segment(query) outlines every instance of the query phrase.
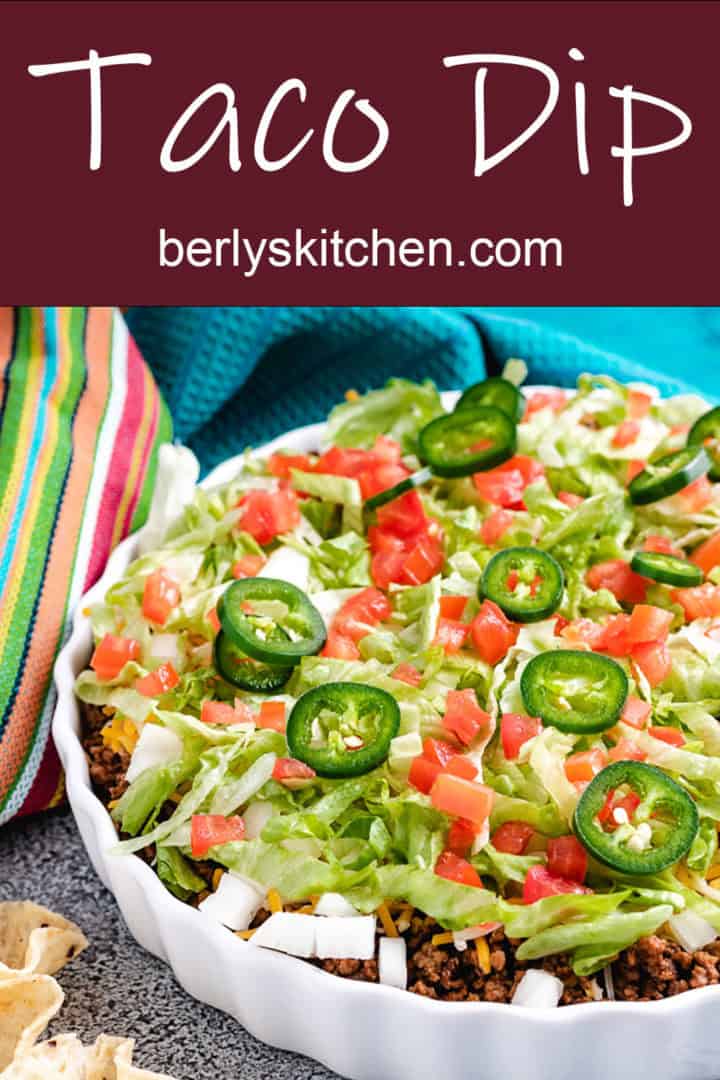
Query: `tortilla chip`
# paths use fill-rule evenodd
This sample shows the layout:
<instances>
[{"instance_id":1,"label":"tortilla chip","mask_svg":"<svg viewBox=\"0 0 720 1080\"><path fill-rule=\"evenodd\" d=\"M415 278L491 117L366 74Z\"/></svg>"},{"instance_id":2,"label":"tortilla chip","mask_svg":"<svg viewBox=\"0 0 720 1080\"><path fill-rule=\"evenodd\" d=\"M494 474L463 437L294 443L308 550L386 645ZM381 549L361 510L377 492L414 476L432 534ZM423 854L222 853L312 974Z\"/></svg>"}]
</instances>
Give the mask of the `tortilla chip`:
<instances>
[{"instance_id":1,"label":"tortilla chip","mask_svg":"<svg viewBox=\"0 0 720 1080\"><path fill-rule=\"evenodd\" d=\"M9 974L53 974L87 947L88 943L83 933L75 924L41 906L28 901L10 901L0 903L0 980Z\"/></svg>"},{"instance_id":2,"label":"tortilla chip","mask_svg":"<svg viewBox=\"0 0 720 1080\"><path fill-rule=\"evenodd\" d=\"M43 974L33 975L11 973L0 981L0 1072L15 1059L27 1053L50 1021L60 1008L64 999L64 995L58 984L51 976Z\"/></svg>"},{"instance_id":3,"label":"tortilla chip","mask_svg":"<svg viewBox=\"0 0 720 1080\"><path fill-rule=\"evenodd\" d=\"M85 1065L86 1051L81 1042L75 1035L65 1034L36 1045L14 1061L2 1074L2 1080L48 1080L62 1077L62 1080L85 1080L86 1076Z\"/></svg>"},{"instance_id":4,"label":"tortilla chip","mask_svg":"<svg viewBox=\"0 0 720 1080\"><path fill-rule=\"evenodd\" d=\"M134 1040L129 1038L125 1039L106 1035L100 1035L93 1046L88 1051L85 1080L174 1080L166 1074L159 1074L142 1069L132 1065Z\"/></svg>"}]
</instances>

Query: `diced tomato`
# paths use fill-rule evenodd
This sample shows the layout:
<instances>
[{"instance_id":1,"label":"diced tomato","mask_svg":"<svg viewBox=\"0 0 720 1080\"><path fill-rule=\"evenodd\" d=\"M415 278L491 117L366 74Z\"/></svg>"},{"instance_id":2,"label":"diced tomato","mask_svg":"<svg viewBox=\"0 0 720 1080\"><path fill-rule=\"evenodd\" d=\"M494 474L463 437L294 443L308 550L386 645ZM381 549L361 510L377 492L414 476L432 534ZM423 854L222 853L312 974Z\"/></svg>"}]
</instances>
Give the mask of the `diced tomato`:
<instances>
[{"instance_id":1,"label":"diced tomato","mask_svg":"<svg viewBox=\"0 0 720 1080\"><path fill-rule=\"evenodd\" d=\"M402 681L412 686L419 686L422 680L422 673L413 665L407 662L401 662L392 673L392 678Z\"/></svg>"},{"instance_id":2,"label":"diced tomato","mask_svg":"<svg viewBox=\"0 0 720 1080\"><path fill-rule=\"evenodd\" d=\"M479 706L474 690L469 688L464 690L450 690L447 695L445 713L443 717L443 726L454 735L461 742L468 746L481 732L488 732L491 719L489 714Z\"/></svg>"},{"instance_id":3,"label":"diced tomato","mask_svg":"<svg viewBox=\"0 0 720 1080\"><path fill-rule=\"evenodd\" d=\"M646 468L647 462L643 460L633 459L628 462L627 467L627 478L626 483L628 484Z\"/></svg>"},{"instance_id":4,"label":"diced tomato","mask_svg":"<svg viewBox=\"0 0 720 1080\"><path fill-rule=\"evenodd\" d=\"M303 786L317 776L315 771L305 763L293 758L277 758L273 767L272 778L290 788L295 788Z\"/></svg>"},{"instance_id":5,"label":"diced tomato","mask_svg":"<svg viewBox=\"0 0 720 1080\"><path fill-rule=\"evenodd\" d=\"M651 395L639 390L633 389L629 389L627 406L630 417L637 420L645 417L649 412L653 402L653 398Z\"/></svg>"},{"instance_id":6,"label":"diced tomato","mask_svg":"<svg viewBox=\"0 0 720 1080\"><path fill-rule=\"evenodd\" d=\"M320 474L344 476L352 478L369 469L373 468L379 459L370 451L359 449L350 449L333 446L323 453L319 458L314 467L314 471Z\"/></svg>"},{"instance_id":7,"label":"diced tomato","mask_svg":"<svg viewBox=\"0 0 720 1080\"><path fill-rule=\"evenodd\" d=\"M498 851L505 853L516 855L524 854L530 841L534 835L535 831L531 825L521 821L506 821L493 833L491 841L494 848Z\"/></svg>"},{"instance_id":8,"label":"diced tomato","mask_svg":"<svg viewBox=\"0 0 720 1080\"><path fill-rule=\"evenodd\" d=\"M465 885L482 888L482 882L477 872L468 861L451 851L446 850L441 853L435 865L434 871L437 875L452 881Z\"/></svg>"},{"instance_id":9,"label":"diced tomato","mask_svg":"<svg viewBox=\"0 0 720 1080\"><path fill-rule=\"evenodd\" d=\"M558 633L573 646L586 645L592 649L598 649L604 633L603 627L589 619L579 618L568 623ZM558 631L556 626L556 635Z\"/></svg>"},{"instance_id":10,"label":"diced tomato","mask_svg":"<svg viewBox=\"0 0 720 1080\"><path fill-rule=\"evenodd\" d=\"M713 494L713 485L706 476L701 476L679 492L676 497L681 504L686 513L697 513L704 509L712 500Z\"/></svg>"},{"instance_id":11,"label":"diced tomato","mask_svg":"<svg viewBox=\"0 0 720 1080\"><path fill-rule=\"evenodd\" d=\"M627 628L627 638L631 645L635 645L650 642L658 642L666 640L674 616L672 612L652 605L638 604L632 610Z\"/></svg>"},{"instance_id":12,"label":"diced tomato","mask_svg":"<svg viewBox=\"0 0 720 1080\"><path fill-rule=\"evenodd\" d=\"M440 599L440 615L446 618L456 620L461 619L468 601L468 597L464 596L442 596Z\"/></svg>"},{"instance_id":13,"label":"diced tomato","mask_svg":"<svg viewBox=\"0 0 720 1080\"><path fill-rule=\"evenodd\" d=\"M647 756L631 739L621 738L617 745L610 750L608 754L609 759L613 762L620 761L644 761Z\"/></svg>"},{"instance_id":14,"label":"diced tomato","mask_svg":"<svg viewBox=\"0 0 720 1080\"><path fill-rule=\"evenodd\" d=\"M402 558L402 569L400 577L400 583L411 585L420 585L425 583L441 571L444 561L444 552L441 538L431 536L427 533L420 535L415 543Z\"/></svg>"},{"instance_id":15,"label":"diced tomato","mask_svg":"<svg viewBox=\"0 0 720 1080\"><path fill-rule=\"evenodd\" d=\"M423 755L419 755L412 760L408 776L409 783L424 794L430 794L432 788L437 778L440 774L442 770L442 766L430 760Z\"/></svg>"},{"instance_id":16,"label":"diced tomato","mask_svg":"<svg viewBox=\"0 0 720 1080\"><path fill-rule=\"evenodd\" d=\"M475 828L472 823L462 819L458 819L452 823L448 833L446 844L446 849L456 855L464 858L471 850L477 833Z\"/></svg>"},{"instance_id":17,"label":"diced tomato","mask_svg":"<svg viewBox=\"0 0 720 1080\"><path fill-rule=\"evenodd\" d=\"M607 765L607 756L601 749L596 748L591 750L575 753L567 757L565 761L564 770L567 778L573 783L589 781Z\"/></svg>"},{"instance_id":18,"label":"diced tomato","mask_svg":"<svg viewBox=\"0 0 720 1080\"><path fill-rule=\"evenodd\" d=\"M445 618L441 616L438 620L436 632L433 644L442 646L447 655L452 655L459 652L470 633L470 625L454 619Z\"/></svg>"},{"instance_id":19,"label":"diced tomato","mask_svg":"<svg viewBox=\"0 0 720 1080\"><path fill-rule=\"evenodd\" d=\"M594 648L615 657L624 657L629 654L631 647L628 637L628 630L630 618L627 614L623 613L610 617L602 628L602 632Z\"/></svg>"},{"instance_id":20,"label":"diced tomato","mask_svg":"<svg viewBox=\"0 0 720 1080\"><path fill-rule=\"evenodd\" d=\"M377 510L377 520L380 527L388 530L401 537L412 536L423 529L426 525L427 521L420 496L416 490L405 493Z\"/></svg>"},{"instance_id":21,"label":"diced tomato","mask_svg":"<svg viewBox=\"0 0 720 1080\"><path fill-rule=\"evenodd\" d=\"M207 613L207 620L215 633L219 633L221 629L221 623L215 607Z\"/></svg>"},{"instance_id":22,"label":"diced tomato","mask_svg":"<svg viewBox=\"0 0 720 1080\"><path fill-rule=\"evenodd\" d=\"M167 692L177 685L179 681L179 676L172 662L168 661L162 664L154 671L136 680L134 686L137 691L147 697L159 696Z\"/></svg>"},{"instance_id":23,"label":"diced tomato","mask_svg":"<svg viewBox=\"0 0 720 1080\"><path fill-rule=\"evenodd\" d=\"M238 579L253 577L257 575L265 564L266 560L264 556L260 555L247 554L243 556L232 565L231 572L233 578Z\"/></svg>"},{"instance_id":24,"label":"diced tomato","mask_svg":"<svg viewBox=\"0 0 720 1080\"><path fill-rule=\"evenodd\" d=\"M523 902L529 904L549 896L565 894L588 894L593 891L575 881L552 875L547 868L541 865L534 865L528 870L523 887Z\"/></svg>"},{"instance_id":25,"label":"diced tomato","mask_svg":"<svg viewBox=\"0 0 720 1080\"><path fill-rule=\"evenodd\" d=\"M276 536L296 528L300 523L300 513L295 492L287 488L272 492L266 490L254 489L245 493L240 500L241 512L238 524L240 529L250 534L261 545L269 544Z\"/></svg>"},{"instance_id":26,"label":"diced tomato","mask_svg":"<svg viewBox=\"0 0 720 1080\"><path fill-rule=\"evenodd\" d=\"M587 852L580 842L573 834L552 838L548 842L547 852L548 858L547 868L551 875L580 883L584 881L587 871L588 859Z\"/></svg>"},{"instance_id":27,"label":"diced tomato","mask_svg":"<svg viewBox=\"0 0 720 1080\"><path fill-rule=\"evenodd\" d=\"M596 564L589 569L586 576L586 580L589 587L594 590L604 588L612 592L618 601L630 604L635 604L644 602L647 586L646 580L632 570L630 564L621 559L615 559Z\"/></svg>"},{"instance_id":28,"label":"diced tomato","mask_svg":"<svg viewBox=\"0 0 720 1080\"><path fill-rule=\"evenodd\" d=\"M382 550L377 552L372 556L371 565L371 575L374 582L379 588L386 589L394 582L399 582L404 568L405 556L402 545L396 550Z\"/></svg>"},{"instance_id":29,"label":"diced tomato","mask_svg":"<svg viewBox=\"0 0 720 1080\"><path fill-rule=\"evenodd\" d=\"M538 735L542 729L541 719L518 714L508 713L501 716L501 740L505 757L509 760L513 760L518 757L521 747L530 739Z\"/></svg>"},{"instance_id":30,"label":"diced tomato","mask_svg":"<svg viewBox=\"0 0 720 1080\"><path fill-rule=\"evenodd\" d=\"M494 602L489 600L484 600L471 625L471 634L475 648L482 659L489 664L494 665L503 660L509 650L516 642L519 631L519 627L511 622Z\"/></svg>"},{"instance_id":31,"label":"diced tomato","mask_svg":"<svg viewBox=\"0 0 720 1080\"><path fill-rule=\"evenodd\" d=\"M273 730L284 734L286 729L285 707L285 703L281 701L264 701L261 705L256 720L257 726L260 728Z\"/></svg>"},{"instance_id":32,"label":"diced tomato","mask_svg":"<svg viewBox=\"0 0 720 1080\"><path fill-rule=\"evenodd\" d=\"M483 542L488 546L492 546L497 543L512 524L514 519L512 511L498 507L492 511L488 517L483 521L480 531L480 535Z\"/></svg>"},{"instance_id":33,"label":"diced tomato","mask_svg":"<svg viewBox=\"0 0 720 1080\"><path fill-rule=\"evenodd\" d=\"M134 639L109 634L105 634L96 647L90 661L90 666L95 672L101 681L109 681L117 677L126 663L140 658L140 644Z\"/></svg>"},{"instance_id":34,"label":"diced tomato","mask_svg":"<svg viewBox=\"0 0 720 1080\"><path fill-rule=\"evenodd\" d=\"M687 620L691 621L697 618L710 618L720 615L720 586L714 586L708 582L700 586L673 590L671 594L672 600L682 606Z\"/></svg>"},{"instance_id":35,"label":"diced tomato","mask_svg":"<svg viewBox=\"0 0 720 1080\"><path fill-rule=\"evenodd\" d=\"M426 737L423 742L423 755L427 760L436 764L443 770L453 758L458 756L458 750L450 744L442 740L435 739L431 737Z\"/></svg>"},{"instance_id":36,"label":"diced tomato","mask_svg":"<svg viewBox=\"0 0 720 1080\"><path fill-rule=\"evenodd\" d=\"M331 628L329 632L324 646L319 655L327 657L345 660L357 660L361 659L361 654L357 645L351 638L340 633Z\"/></svg>"},{"instance_id":37,"label":"diced tomato","mask_svg":"<svg viewBox=\"0 0 720 1080\"><path fill-rule=\"evenodd\" d=\"M273 475L281 479L290 479L291 469L296 469L303 472L310 472L313 468L311 460L308 455L300 454L288 454L274 453L268 460L267 465L269 472Z\"/></svg>"},{"instance_id":38,"label":"diced tomato","mask_svg":"<svg viewBox=\"0 0 720 1080\"><path fill-rule=\"evenodd\" d=\"M620 809L627 813L628 819L632 819L635 811L641 802L640 797L633 791L628 792L624 797L618 799L614 789L608 792L603 806L597 815L598 821L608 830L614 830L620 824L614 820L614 811Z\"/></svg>"},{"instance_id":39,"label":"diced tomato","mask_svg":"<svg viewBox=\"0 0 720 1080\"><path fill-rule=\"evenodd\" d=\"M367 537L369 546L372 553L404 552L405 547L405 542L399 537L385 529L381 529L378 525L372 525L368 528Z\"/></svg>"},{"instance_id":40,"label":"diced tomato","mask_svg":"<svg viewBox=\"0 0 720 1080\"><path fill-rule=\"evenodd\" d=\"M194 858L203 858L213 846L243 840L245 835L245 826L242 818L238 816L226 818L222 815L206 814L194 814L191 820L191 851Z\"/></svg>"},{"instance_id":41,"label":"diced tomato","mask_svg":"<svg viewBox=\"0 0 720 1080\"><path fill-rule=\"evenodd\" d=\"M621 717L622 721L637 729L644 729L652 708L651 704L633 695L629 695L626 700Z\"/></svg>"},{"instance_id":42,"label":"diced tomato","mask_svg":"<svg viewBox=\"0 0 720 1080\"><path fill-rule=\"evenodd\" d=\"M634 663L644 675L652 687L660 685L669 675L672 669L672 662L670 653L665 643L655 642L649 642L635 645L631 649L631 658Z\"/></svg>"},{"instance_id":43,"label":"diced tomato","mask_svg":"<svg viewBox=\"0 0 720 1080\"><path fill-rule=\"evenodd\" d=\"M574 508L584 502L584 498L578 494L566 491L561 491L556 494L558 499L570 508Z\"/></svg>"},{"instance_id":44,"label":"diced tomato","mask_svg":"<svg viewBox=\"0 0 720 1080\"><path fill-rule=\"evenodd\" d=\"M685 743L685 739L681 731L673 727L649 726L648 733L655 738L675 747L682 747Z\"/></svg>"},{"instance_id":45,"label":"diced tomato","mask_svg":"<svg viewBox=\"0 0 720 1080\"><path fill-rule=\"evenodd\" d=\"M386 435L378 435L372 448L372 452L378 461L390 463L399 461L402 455L402 449L400 443Z\"/></svg>"},{"instance_id":46,"label":"diced tomato","mask_svg":"<svg viewBox=\"0 0 720 1080\"><path fill-rule=\"evenodd\" d=\"M358 474L357 478L363 499L368 499L377 494L395 486L410 475L410 471L400 464L394 463L377 463L372 467Z\"/></svg>"},{"instance_id":47,"label":"diced tomato","mask_svg":"<svg viewBox=\"0 0 720 1080\"><path fill-rule=\"evenodd\" d=\"M392 607L387 597L377 588L369 587L347 599L332 620L331 630L356 642L371 632L379 622L388 618L392 613Z\"/></svg>"},{"instance_id":48,"label":"diced tomato","mask_svg":"<svg viewBox=\"0 0 720 1080\"><path fill-rule=\"evenodd\" d=\"M523 418L523 422L527 422L535 413L549 407L555 412L563 408L567 400L567 395L563 390L556 389L545 391L538 391L530 395L527 402Z\"/></svg>"},{"instance_id":49,"label":"diced tomato","mask_svg":"<svg viewBox=\"0 0 720 1080\"><path fill-rule=\"evenodd\" d=\"M442 772L437 776L430 793L432 802L435 807L453 817L460 817L468 820L477 826L482 826L489 816L493 805L494 792L491 788L446 772Z\"/></svg>"},{"instance_id":50,"label":"diced tomato","mask_svg":"<svg viewBox=\"0 0 720 1080\"><path fill-rule=\"evenodd\" d=\"M618 426L611 440L613 446L617 448L625 448L636 440L641 430L641 425L635 420L623 420Z\"/></svg>"},{"instance_id":51,"label":"diced tomato","mask_svg":"<svg viewBox=\"0 0 720 1080\"><path fill-rule=\"evenodd\" d=\"M664 554L668 554L677 556L681 553L676 549L668 538L658 534L649 534L645 539L643 546L644 551Z\"/></svg>"},{"instance_id":52,"label":"diced tomato","mask_svg":"<svg viewBox=\"0 0 720 1080\"><path fill-rule=\"evenodd\" d=\"M504 463L492 469L473 474L473 482L480 495L485 501L501 507L512 508L521 502L525 488L544 475L545 469L541 463L525 455L516 455Z\"/></svg>"},{"instance_id":53,"label":"diced tomato","mask_svg":"<svg viewBox=\"0 0 720 1080\"><path fill-rule=\"evenodd\" d=\"M247 716L228 703L207 700L202 703L201 714L200 718L203 723L224 724L236 724L253 718L249 708Z\"/></svg>"},{"instance_id":54,"label":"diced tomato","mask_svg":"<svg viewBox=\"0 0 720 1080\"><path fill-rule=\"evenodd\" d=\"M712 569L720 563L720 530L719 530L702 543L691 555L690 560L702 569L705 575L708 575Z\"/></svg>"},{"instance_id":55,"label":"diced tomato","mask_svg":"<svg viewBox=\"0 0 720 1080\"><path fill-rule=\"evenodd\" d=\"M460 754L454 756L447 764L444 771L451 774L468 780L475 780L479 772L476 768L467 756Z\"/></svg>"},{"instance_id":56,"label":"diced tomato","mask_svg":"<svg viewBox=\"0 0 720 1080\"><path fill-rule=\"evenodd\" d=\"M555 623L554 636L561 636L565 628L570 625L570 621L566 617L559 615L555 615Z\"/></svg>"},{"instance_id":57,"label":"diced tomato","mask_svg":"<svg viewBox=\"0 0 720 1080\"><path fill-rule=\"evenodd\" d=\"M160 626L164 625L172 611L178 606L181 596L179 584L175 577L164 569L160 568L147 576L144 584L142 604L142 610L144 617Z\"/></svg>"}]
</instances>

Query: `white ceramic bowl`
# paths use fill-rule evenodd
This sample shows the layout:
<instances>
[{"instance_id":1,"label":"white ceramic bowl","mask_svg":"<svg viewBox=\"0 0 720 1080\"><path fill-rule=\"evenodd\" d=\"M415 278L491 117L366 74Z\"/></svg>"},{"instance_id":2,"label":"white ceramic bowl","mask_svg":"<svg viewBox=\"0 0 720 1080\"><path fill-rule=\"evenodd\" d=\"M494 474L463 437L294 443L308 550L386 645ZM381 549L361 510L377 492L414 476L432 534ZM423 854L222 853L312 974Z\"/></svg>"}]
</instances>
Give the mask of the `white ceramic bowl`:
<instances>
[{"instance_id":1,"label":"white ceramic bowl","mask_svg":"<svg viewBox=\"0 0 720 1080\"><path fill-rule=\"evenodd\" d=\"M310 1056L344 1076L360 1080L458 1080L482 1075L483 1080L568 1080L582 1074L584 1080L639 1080L716 1080L720 1075L720 987L697 989L660 1002L584 1004L554 1009L528 1009L504 1004L439 1002L392 988L338 978L295 958L252 947L169 893L148 865L136 856L110 855L117 836L109 814L91 790L87 762L79 740L80 716L73 688L76 675L86 667L92 646L91 622L81 611L101 598L137 554L137 535L125 541L113 552L103 576L78 606L72 636L60 654L54 671L59 697L52 731L66 772L68 799L95 871L115 897L128 927L140 945L170 964L180 984L190 995L234 1016L248 1031L268 1044ZM286 434L262 449L263 455L282 445L305 451L318 448L323 425L311 425ZM216 468L203 484L209 486L228 481L237 471L241 459L235 457ZM458 395L446 394L443 402L450 408Z\"/></svg>"}]
</instances>

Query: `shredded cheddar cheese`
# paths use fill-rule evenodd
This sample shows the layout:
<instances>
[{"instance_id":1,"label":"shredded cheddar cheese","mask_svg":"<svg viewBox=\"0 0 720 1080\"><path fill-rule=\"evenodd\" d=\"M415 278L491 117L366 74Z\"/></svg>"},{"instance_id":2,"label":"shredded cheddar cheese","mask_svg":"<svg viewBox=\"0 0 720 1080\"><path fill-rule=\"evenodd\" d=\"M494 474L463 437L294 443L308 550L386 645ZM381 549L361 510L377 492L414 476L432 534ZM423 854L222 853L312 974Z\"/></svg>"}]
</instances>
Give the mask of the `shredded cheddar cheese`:
<instances>
[{"instance_id":1,"label":"shredded cheddar cheese","mask_svg":"<svg viewBox=\"0 0 720 1080\"><path fill-rule=\"evenodd\" d=\"M710 881L713 879L720 877L720 864L713 864L708 870L705 875L706 880Z\"/></svg>"},{"instance_id":2,"label":"shredded cheddar cheese","mask_svg":"<svg viewBox=\"0 0 720 1080\"><path fill-rule=\"evenodd\" d=\"M244 940L248 940L252 937L255 932L254 928L246 931L236 931L234 935Z\"/></svg>"},{"instance_id":3,"label":"shredded cheddar cheese","mask_svg":"<svg viewBox=\"0 0 720 1080\"><path fill-rule=\"evenodd\" d=\"M482 937L475 940L475 953L477 966L482 970L484 974L489 974L491 969L489 947L486 939Z\"/></svg>"},{"instance_id":4,"label":"shredded cheddar cheese","mask_svg":"<svg viewBox=\"0 0 720 1080\"><path fill-rule=\"evenodd\" d=\"M268 908L272 914L282 912L283 908L282 900L279 894L276 890L272 888L268 890L267 897Z\"/></svg>"},{"instance_id":5,"label":"shredded cheddar cheese","mask_svg":"<svg viewBox=\"0 0 720 1080\"><path fill-rule=\"evenodd\" d=\"M434 934L431 939L431 944L436 947L438 946L452 944L453 942L453 933L449 931L445 932Z\"/></svg>"},{"instance_id":6,"label":"shredded cheddar cheese","mask_svg":"<svg viewBox=\"0 0 720 1080\"><path fill-rule=\"evenodd\" d=\"M131 754L139 738L138 732L133 721L115 714L110 722L103 727L101 733L104 744L116 753L122 751Z\"/></svg>"},{"instance_id":7,"label":"shredded cheddar cheese","mask_svg":"<svg viewBox=\"0 0 720 1080\"><path fill-rule=\"evenodd\" d=\"M377 914L379 917L385 933L389 937L398 937L398 931L388 909L386 902L382 902L377 909Z\"/></svg>"},{"instance_id":8,"label":"shredded cheddar cheese","mask_svg":"<svg viewBox=\"0 0 720 1080\"><path fill-rule=\"evenodd\" d=\"M217 891L224 873L222 869L218 868L213 872L212 879L212 885L214 890Z\"/></svg>"},{"instance_id":9,"label":"shredded cheddar cheese","mask_svg":"<svg viewBox=\"0 0 720 1080\"><path fill-rule=\"evenodd\" d=\"M354 389L348 389L345 393L345 399L350 402L353 402L359 400L360 394Z\"/></svg>"}]
</instances>

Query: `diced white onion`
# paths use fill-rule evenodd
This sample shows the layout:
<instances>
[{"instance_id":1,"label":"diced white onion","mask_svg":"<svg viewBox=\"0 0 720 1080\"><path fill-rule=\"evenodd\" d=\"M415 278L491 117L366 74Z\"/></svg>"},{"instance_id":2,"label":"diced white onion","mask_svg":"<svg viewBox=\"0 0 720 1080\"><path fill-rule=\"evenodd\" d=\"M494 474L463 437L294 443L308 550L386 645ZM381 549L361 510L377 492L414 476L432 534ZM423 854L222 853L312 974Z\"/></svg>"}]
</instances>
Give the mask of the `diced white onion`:
<instances>
[{"instance_id":1,"label":"diced white onion","mask_svg":"<svg viewBox=\"0 0 720 1080\"><path fill-rule=\"evenodd\" d=\"M668 922L673 934L685 950L693 952L703 948L718 937L717 932L707 921L692 911L684 911L671 917Z\"/></svg>"},{"instance_id":2,"label":"diced white onion","mask_svg":"<svg viewBox=\"0 0 720 1080\"><path fill-rule=\"evenodd\" d=\"M564 984L560 979L540 969L528 969L520 981L513 995L512 1004L532 1008L551 1008L557 1006L564 990Z\"/></svg>"},{"instance_id":3,"label":"diced white onion","mask_svg":"<svg viewBox=\"0 0 720 1080\"><path fill-rule=\"evenodd\" d=\"M151 656L155 659L163 661L171 661L177 669L181 666L179 658L180 654L178 643L178 635L173 633L157 633L152 635L149 650Z\"/></svg>"},{"instance_id":4,"label":"diced white onion","mask_svg":"<svg viewBox=\"0 0 720 1080\"><path fill-rule=\"evenodd\" d=\"M233 930L246 930L262 905L265 895L262 887L230 872L222 874L218 888L198 905L200 911Z\"/></svg>"},{"instance_id":5,"label":"diced white onion","mask_svg":"<svg viewBox=\"0 0 720 1080\"><path fill-rule=\"evenodd\" d=\"M183 751L183 744L181 738L172 731L153 723L145 723L134 749L126 774L126 778L129 784L143 772L151 767L168 764L180 758Z\"/></svg>"},{"instance_id":6,"label":"diced white onion","mask_svg":"<svg viewBox=\"0 0 720 1080\"><path fill-rule=\"evenodd\" d=\"M336 892L329 892L321 895L314 909L314 914L320 916L348 917L357 916L359 913L355 907L341 894Z\"/></svg>"},{"instance_id":7,"label":"diced white onion","mask_svg":"<svg viewBox=\"0 0 720 1080\"><path fill-rule=\"evenodd\" d=\"M273 805L269 802L263 801L257 801L250 804L246 809L243 815L245 827L245 836L247 840L252 840L258 838L261 834L265 826L275 812Z\"/></svg>"},{"instance_id":8,"label":"diced white onion","mask_svg":"<svg viewBox=\"0 0 720 1080\"><path fill-rule=\"evenodd\" d=\"M407 986L407 950L405 940L401 937L392 938L383 936L379 939L378 952L378 973L379 983L405 990Z\"/></svg>"},{"instance_id":9,"label":"diced white onion","mask_svg":"<svg viewBox=\"0 0 720 1080\"><path fill-rule=\"evenodd\" d=\"M374 956L376 919L374 915L349 917L313 917L316 924L316 954L319 958L352 959L369 959Z\"/></svg>"},{"instance_id":10,"label":"diced white onion","mask_svg":"<svg viewBox=\"0 0 720 1080\"><path fill-rule=\"evenodd\" d=\"M257 577L269 577L289 583L307 592L309 580L310 561L307 556L293 548L285 546L279 548L271 554L259 573Z\"/></svg>"},{"instance_id":11,"label":"diced white onion","mask_svg":"<svg viewBox=\"0 0 720 1080\"><path fill-rule=\"evenodd\" d=\"M603 1000L604 996L603 990L595 978L590 980L590 988L593 1000L598 1001Z\"/></svg>"},{"instance_id":12,"label":"diced white onion","mask_svg":"<svg viewBox=\"0 0 720 1080\"><path fill-rule=\"evenodd\" d=\"M316 955L315 942L316 931L315 924L322 920L316 920L314 916L288 912L278 912L273 914L258 928L250 939L250 944L287 953L298 957L309 958Z\"/></svg>"},{"instance_id":13,"label":"diced white onion","mask_svg":"<svg viewBox=\"0 0 720 1080\"><path fill-rule=\"evenodd\" d=\"M497 922L489 922L469 927L463 930L457 931L453 931L453 944L461 951L465 947L467 942L486 936L499 927L501 924Z\"/></svg>"}]
</instances>

